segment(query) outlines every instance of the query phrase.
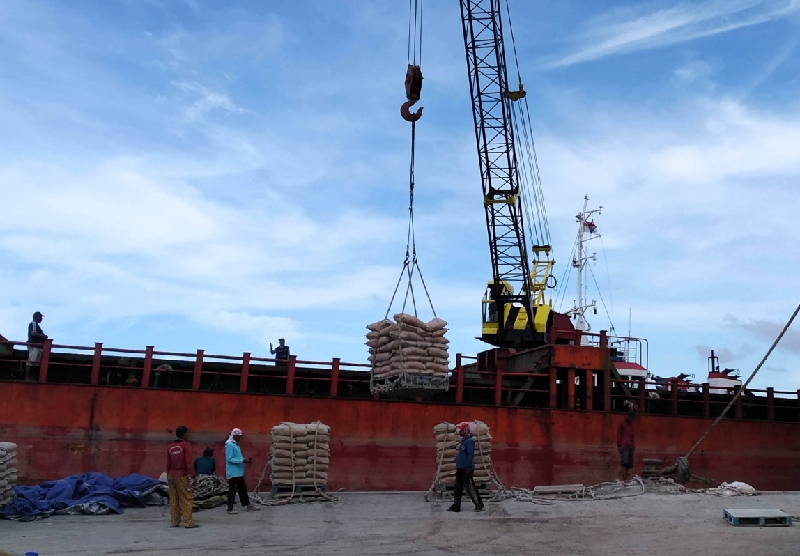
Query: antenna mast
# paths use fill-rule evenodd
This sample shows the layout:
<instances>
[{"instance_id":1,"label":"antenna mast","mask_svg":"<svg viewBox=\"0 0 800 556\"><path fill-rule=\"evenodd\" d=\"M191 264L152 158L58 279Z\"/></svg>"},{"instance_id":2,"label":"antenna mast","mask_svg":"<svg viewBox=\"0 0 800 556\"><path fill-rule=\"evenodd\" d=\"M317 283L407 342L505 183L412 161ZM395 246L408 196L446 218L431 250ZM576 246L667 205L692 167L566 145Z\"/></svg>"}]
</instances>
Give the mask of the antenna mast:
<instances>
[{"instance_id":1,"label":"antenna mast","mask_svg":"<svg viewBox=\"0 0 800 556\"><path fill-rule=\"evenodd\" d=\"M575 321L575 328L583 331L591 329L586 319L586 311L592 309L595 314L597 311L596 300L592 300L590 304L586 298L586 286L584 278L584 269L588 260L596 260L596 253L587 256L585 244L589 241L600 237L597 227L591 219L593 214L601 214L602 206L597 209L588 210L588 204L589 199L588 195L584 197L583 210L575 217L579 225L577 240L577 251L571 265L577 270L577 298L574 306L568 313Z\"/></svg>"}]
</instances>

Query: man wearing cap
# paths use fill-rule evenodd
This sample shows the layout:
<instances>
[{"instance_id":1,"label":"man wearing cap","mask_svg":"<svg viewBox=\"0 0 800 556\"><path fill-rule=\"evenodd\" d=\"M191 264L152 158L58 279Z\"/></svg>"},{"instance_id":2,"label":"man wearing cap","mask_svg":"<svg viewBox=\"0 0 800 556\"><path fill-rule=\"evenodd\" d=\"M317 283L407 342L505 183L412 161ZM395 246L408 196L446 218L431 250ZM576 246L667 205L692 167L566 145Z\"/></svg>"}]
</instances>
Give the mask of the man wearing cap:
<instances>
[{"instance_id":1,"label":"man wearing cap","mask_svg":"<svg viewBox=\"0 0 800 556\"><path fill-rule=\"evenodd\" d=\"M229 483L229 490L227 504L227 514L238 514L234 509L234 502L237 492L241 503L249 511L260 511L260 508L255 506L250 502L244 477L244 463L252 463L252 458L244 458L239 444L243 436L242 430L238 428L234 428L225 444L226 464L226 477Z\"/></svg>"},{"instance_id":2,"label":"man wearing cap","mask_svg":"<svg viewBox=\"0 0 800 556\"><path fill-rule=\"evenodd\" d=\"M290 351L289 347L285 345L285 339L280 338L278 347L274 349L272 343L270 345L270 352L274 355L277 362L287 362L290 356Z\"/></svg>"},{"instance_id":3,"label":"man wearing cap","mask_svg":"<svg viewBox=\"0 0 800 556\"><path fill-rule=\"evenodd\" d=\"M33 314L33 320L28 326L28 360L26 366L26 380L34 380L33 373L34 368L39 368L43 349L41 345L48 338L39 325L43 318L43 314L38 311Z\"/></svg>"},{"instance_id":4,"label":"man wearing cap","mask_svg":"<svg viewBox=\"0 0 800 556\"><path fill-rule=\"evenodd\" d=\"M462 439L457 449L456 462L456 474L454 488L454 498L453 503L448 509L448 511L457 512L461 512L461 500L463 487L465 488L475 507L476 512L484 511L484 505L475 486L473 477L474 469L474 453L475 447L470 428L469 423L461 423L458 427Z\"/></svg>"}]
</instances>

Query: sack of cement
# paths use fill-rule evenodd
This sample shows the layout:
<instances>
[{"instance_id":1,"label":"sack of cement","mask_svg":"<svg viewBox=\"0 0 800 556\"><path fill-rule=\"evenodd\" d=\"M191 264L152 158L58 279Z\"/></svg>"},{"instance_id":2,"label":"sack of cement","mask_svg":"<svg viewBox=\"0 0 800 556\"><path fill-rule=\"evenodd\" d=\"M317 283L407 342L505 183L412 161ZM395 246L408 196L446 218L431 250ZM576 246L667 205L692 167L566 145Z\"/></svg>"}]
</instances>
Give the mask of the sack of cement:
<instances>
[{"instance_id":1,"label":"sack of cement","mask_svg":"<svg viewBox=\"0 0 800 556\"><path fill-rule=\"evenodd\" d=\"M270 449L270 457L271 481L273 485L314 486L322 490L326 489L329 463L330 427L319 422L304 424L284 423L272 427L272 441Z\"/></svg>"},{"instance_id":2,"label":"sack of cement","mask_svg":"<svg viewBox=\"0 0 800 556\"><path fill-rule=\"evenodd\" d=\"M394 316L394 321L386 319L368 325L367 341L372 379L384 379L402 375L435 377L445 384L449 371L449 357L448 348L449 342L444 336L447 330L445 321L436 317L427 323L415 316L404 313L399 313Z\"/></svg>"},{"instance_id":3,"label":"sack of cement","mask_svg":"<svg viewBox=\"0 0 800 556\"><path fill-rule=\"evenodd\" d=\"M17 481L17 471L16 467L17 457L17 445L9 442L0 442L0 509L13 502L14 494Z\"/></svg>"},{"instance_id":4,"label":"sack of cement","mask_svg":"<svg viewBox=\"0 0 800 556\"><path fill-rule=\"evenodd\" d=\"M462 438L459 432L463 425L468 424L475 445L474 456L474 468L473 479L478 486L488 484L495 480L491 456L492 451L490 430L486 424L480 421L473 421L456 424L444 422L437 425L432 429L436 443L436 461L437 469L435 483L440 485L451 486L455 483L456 467L456 457L461 444Z\"/></svg>"}]
</instances>

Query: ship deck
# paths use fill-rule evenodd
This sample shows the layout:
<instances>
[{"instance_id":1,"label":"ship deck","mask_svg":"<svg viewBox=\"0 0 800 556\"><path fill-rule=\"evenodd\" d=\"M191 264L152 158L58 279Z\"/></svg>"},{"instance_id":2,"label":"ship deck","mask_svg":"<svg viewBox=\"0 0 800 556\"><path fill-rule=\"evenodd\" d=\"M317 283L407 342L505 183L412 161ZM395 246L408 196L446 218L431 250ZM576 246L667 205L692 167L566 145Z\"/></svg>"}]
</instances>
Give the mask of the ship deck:
<instances>
[{"instance_id":1,"label":"ship deck","mask_svg":"<svg viewBox=\"0 0 800 556\"><path fill-rule=\"evenodd\" d=\"M698 494L665 495L647 494L632 498L604 501L560 501L550 507L512 500L487 504L487 513L474 514L467 500L460 515L446 512L446 503L424 502L422 494L343 494L337 503L300 504L282 507L264 507L260 513L241 513L232 517L221 508L196 513L199 530L170 529L167 507L128 510L123 516L68 516L27 523L0 521L0 548L13 552L38 551L40 555L105 554L175 555L235 553L239 556L304 553L360 555L528 554L614 556L621 554L658 554L662 556L693 554L724 554L728 556L760 554L795 555L800 537L800 527L772 528L732 527L723 520L723 508L778 508L796 516L800 510L800 492L748 497L720 497Z\"/></svg>"}]
</instances>

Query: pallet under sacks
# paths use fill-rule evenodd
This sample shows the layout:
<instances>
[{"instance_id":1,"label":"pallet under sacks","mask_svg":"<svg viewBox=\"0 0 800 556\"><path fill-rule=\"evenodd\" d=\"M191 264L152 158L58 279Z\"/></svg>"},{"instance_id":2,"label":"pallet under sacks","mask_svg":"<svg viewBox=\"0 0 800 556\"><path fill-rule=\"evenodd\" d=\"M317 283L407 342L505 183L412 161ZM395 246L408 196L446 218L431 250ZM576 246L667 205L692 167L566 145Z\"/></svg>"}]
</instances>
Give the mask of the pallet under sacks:
<instances>
[{"instance_id":1,"label":"pallet under sacks","mask_svg":"<svg viewBox=\"0 0 800 556\"><path fill-rule=\"evenodd\" d=\"M17 482L17 445L9 442L0 442L0 510L12 502L13 502L15 494L15 489Z\"/></svg>"},{"instance_id":2,"label":"pallet under sacks","mask_svg":"<svg viewBox=\"0 0 800 556\"><path fill-rule=\"evenodd\" d=\"M433 483L426 498L427 500L434 491L439 497L447 494L452 495L455 481L456 469L456 457L461 440L456 424L443 422L433 427L433 432L436 442L436 472ZM477 489L482 496L493 495L493 485L504 491L504 488L496 474L491 459L492 447L489 427L481 421L468 422L475 445L474 460L475 468L473 478Z\"/></svg>"},{"instance_id":3,"label":"pallet under sacks","mask_svg":"<svg viewBox=\"0 0 800 556\"><path fill-rule=\"evenodd\" d=\"M284 422L272 428L272 442L270 450L270 465L271 493L274 498L306 496L320 496L326 492L328 476L330 436L330 427L319 422L304 424L288 423Z\"/></svg>"},{"instance_id":4,"label":"pallet under sacks","mask_svg":"<svg viewBox=\"0 0 800 556\"><path fill-rule=\"evenodd\" d=\"M436 317L427 323L414 316L403 313L399 313L394 316L394 321L387 319L368 325L367 344L369 348L371 368L370 390L373 394L403 391L447 391L449 387L449 356L448 349L449 341L445 338L447 322Z\"/></svg>"}]
</instances>

